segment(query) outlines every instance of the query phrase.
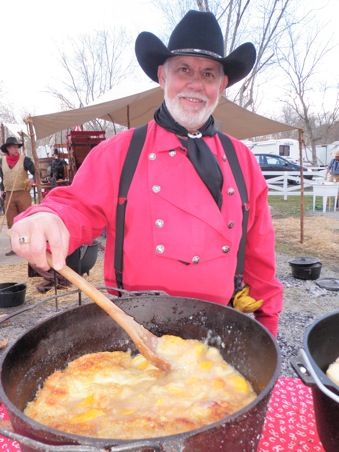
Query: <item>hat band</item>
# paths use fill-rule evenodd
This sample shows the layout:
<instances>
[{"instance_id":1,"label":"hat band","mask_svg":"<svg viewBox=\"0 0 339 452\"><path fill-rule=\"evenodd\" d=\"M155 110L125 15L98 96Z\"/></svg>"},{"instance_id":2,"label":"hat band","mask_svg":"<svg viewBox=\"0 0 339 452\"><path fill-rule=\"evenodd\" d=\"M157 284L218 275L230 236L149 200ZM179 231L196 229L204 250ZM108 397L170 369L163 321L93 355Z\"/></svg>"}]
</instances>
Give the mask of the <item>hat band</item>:
<instances>
[{"instance_id":1,"label":"hat band","mask_svg":"<svg viewBox=\"0 0 339 452\"><path fill-rule=\"evenodd\" d=\"M171 53L176 54L200 54L219 59L222 59L223 57L216 53L207 50L188 48L190 49L180 49L172 50Z\"/></svg>"}]
</instances>

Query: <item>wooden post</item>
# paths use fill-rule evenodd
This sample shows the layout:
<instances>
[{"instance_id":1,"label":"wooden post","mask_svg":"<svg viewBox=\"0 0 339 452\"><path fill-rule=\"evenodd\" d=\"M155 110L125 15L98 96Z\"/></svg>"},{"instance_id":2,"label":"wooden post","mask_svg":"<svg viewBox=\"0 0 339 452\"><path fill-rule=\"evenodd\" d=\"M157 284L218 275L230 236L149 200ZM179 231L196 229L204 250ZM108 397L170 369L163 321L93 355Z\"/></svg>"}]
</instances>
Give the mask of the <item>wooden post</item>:
<instances>
[{"instance_id":1,"label":"wooden post","mask_svg":"<svg viewBox=\"0 0 339 452\"><path fill-rule=\"evenodd\" d=\"M5 132L3 123L1 123L1 129L2 141L0 141L4 144L6 140L5 139Z\"/></svg>"},{"instance_id":2,"label":"wooden post","mask_svg":"<svg viewBox=\"0 0 339 452\"><path fill-rule=\"evenodd\" d=\"M304 142L303 141L303 131L302 129L298 129L299 135L299 152L300 168L301 166L300 172L301 178L300 185L301 183L301 187L300 214L300 243L302 244L304 240L304 208L305 210L304 201L304 186L303 169L303 165L302 150Z\"/></svg>"},{"instance_id":3,"label":"wooden post","mask_svg":"<svg viewBox=\"0 0 339 452\"><path fill-rule=\"evenodd\" d=\"M18 132L18 135L19 133L21 143L23 144L22 149L24 155L27 156L27 152L25 144L24 136L24 132L22 131Z\"/></svg>"},{"instance_id":4,"label":"wooden post","mask_svg":"<svg viewBox=\"0 0 339 452\"><path fill-rule=\"evenodd\" d=\"M38 198L38 202L41 203L42 201L42 194L41 185L40 170L39 161L37 153L35 135L32 121L31 117L27 117L24 121L28 125L30 140L31 138L32 154L35 167L35 178L37 190Z\"/></svg>"}]
</instances>

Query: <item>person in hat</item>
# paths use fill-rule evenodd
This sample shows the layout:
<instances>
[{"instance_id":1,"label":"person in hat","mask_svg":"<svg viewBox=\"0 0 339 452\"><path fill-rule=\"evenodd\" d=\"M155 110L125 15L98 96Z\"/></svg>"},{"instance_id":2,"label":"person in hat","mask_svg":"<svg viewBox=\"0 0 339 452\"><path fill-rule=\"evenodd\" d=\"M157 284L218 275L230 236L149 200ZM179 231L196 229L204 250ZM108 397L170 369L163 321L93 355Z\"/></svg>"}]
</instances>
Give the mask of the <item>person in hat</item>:
<instances>
[{"instance_id":1,"label":"person in hat","mask_svg":"<svg viewBox=\"0 0 339 452\"><path fill-rule=\"evenodd\" d=\"M32 160L28 157L21 154L20 149L24 144L19 143L15 137L8 137L5 142L1 147L1 151L6 155L0 159L0 175L1 181L0 185L1 191L5 193L5 203L4 205L8 230L12 227L14 219L17 215L23 212L32 205L31 196L29 192L34 182L33 178L29 179L28 174L35 175L35 168ZM9 252L5 253L8 256L15 254L12 248Z\"/></svg>"},{"instance_id":2,"label":"person in hat","mask_svg":"<svg viewBox=\"0 0 339 452\"><path fill-rule=\"evenodd\" d=\"M330 175L329 182L339 182L339 151L335 151L337 152L333 153L334 157L330 162L327 168L326 173L326 179L329 173Z\"/></svg>"},{"instance_id":3,"label":"person in hat","mask_svg":"<svg viewBox=\"0 0 339 452\"><path fill-rule=\"evenodd\" d=\"M75 176L71 186L54 188L40 206L35 206L16 218L11 234L13 247L20 255L41 268L49 269L44 250L48 241L55 270L61 269L65 262L65 257L82 244L89 244L106 229L106 244L104 277L107 286L130 291L161 290L173 296L196 298L225 305L233 298L241 237L246 237L246 243L243 278L245 289L241 301L252 302L255 318L277 336L279 312L282 308L282 285L275 277L274 233L267 201L267 185L254 156L244 144L229 136L230 142L242 170L248 195L248 202L242 202L239 188L221 139L227 136L216 132L213 113L226 87L234 84L249 74L255 62L256 52L252 43L244 43L226 57L221 29L214 15L209 12L189 11L173 30L167 47L153 33L143 32L137 37L135 45L136 56L141 67L150 78L159 83L164 92L164 100L147 126L146 138L126 197L119 196L119 183L123 166L134 131L127 130L101 143L91 151ZM117 211L125 205L124 231L120 224L116 225ZM119 262L121 241L116 243L117 232L123 232L122 258ZM243 235L243 220L248 212L248 222Z\"/></svg>"},{"instance_id":4,"label":"person in hat","mask_svg":"<svg viewBox=\"0 0 339 452\"><path fill-rule=\"evenodd\" d=\"M63 180L65 176L65 168L67 165L67 161L62 158L60 158L59 151L56 147L53 152L53 159L51 163L51 169L50 174L51 178L55 179L56 180Z\"/></svg>"}]
</instances>

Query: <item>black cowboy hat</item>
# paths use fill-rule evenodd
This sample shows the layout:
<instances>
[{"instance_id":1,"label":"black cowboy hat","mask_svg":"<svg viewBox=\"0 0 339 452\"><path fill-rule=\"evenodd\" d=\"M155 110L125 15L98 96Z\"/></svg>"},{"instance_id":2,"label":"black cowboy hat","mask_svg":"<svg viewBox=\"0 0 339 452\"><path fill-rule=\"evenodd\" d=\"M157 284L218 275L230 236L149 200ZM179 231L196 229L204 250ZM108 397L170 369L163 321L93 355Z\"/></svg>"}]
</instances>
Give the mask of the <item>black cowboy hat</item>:
<instances>
[{"instance_id":1,"label":"black cowboy hat","mask_svg":"<svg viewBox=\"0 0 339 452\"><path fill-rule=\"evenodd\" d=\"M214 15L209 12L202 12L189 10L173 31L169 39L168 48L163 44L160 39L150 32L143 32L138 35L135 45L135 50L136 56L141 67L148 76L154 81L158 83L158 78L157 74L158 66L163 64L168 58L181 55L209 58L219 62L223 65L224 72L228 77L228 86L230 86L247 76L253 67L256 57L256 51L254 45L249 42L245 43L238 47L230 54L224 58L224 41L221 29Z\"/></svg>"},{"instance_id":2,"label":"black cowboy hat","mask_svg":"<svg viewBox=\"0 0 339 452\"><path fill-rule=\"evenodd\" d=\"M20 149L23 145L23 144L18 142L16 138L17 137L9 137L5 140L7 141L1 146L1 151L5 153L8 153L7 147L11 145L18 145Z\"/></svg>"}]
</instances>

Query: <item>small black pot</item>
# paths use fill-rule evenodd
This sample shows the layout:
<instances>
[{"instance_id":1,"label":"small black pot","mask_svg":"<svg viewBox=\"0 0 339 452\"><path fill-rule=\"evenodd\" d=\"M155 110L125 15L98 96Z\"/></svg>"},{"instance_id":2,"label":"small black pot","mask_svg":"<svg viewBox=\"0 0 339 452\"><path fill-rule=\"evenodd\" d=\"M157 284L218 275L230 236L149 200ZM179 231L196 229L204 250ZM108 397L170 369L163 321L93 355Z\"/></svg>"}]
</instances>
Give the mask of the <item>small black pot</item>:
<instances>
[{"instance_id":1,"label":"small black pot","mask_svg":"<svg viewBox=\"0 0 339 452\"><path fill-rule=\"evenodd\" d=\"M27 285L23 283L10 282L6 283L0 283L0 308L6 308L15 307L20 305L24 303Z\"/></svg>"},{"instance_id":2,"label":"small black pot","mask_svg":"<svg viewBox=\"0 0 339 452\"><path fill-rule=\"evenodd\" d=\"M319 318L306 329L303 342L304 350L301 350L297 358L292 358L290 363L304 384L311 386L314 406L315 418L319 437L323 445L326 452L337 452L339 448L339 387L327 377L326 372L330 364L334 362L338 357L339 343L339 310Z\"/></svg>"},{"instance_id":3,"label":"small black pot","mask_svg":"<svg viewBox=\"0 0 339 452\"><path fill-rule=\"evenodd\" d=\"M292 276L297 279L308 280L315 280L319 278L320 276L322 265L320 262L315 263L306 265L307 266L303 266L296 264L292 264L290 261L290 265L292 269Z\"/></svg>"},{"instance_id":4,"label":"small black pot","mask_svg":"<svg viewBox=\"0 0 339 452\"><path fill-rule=\"evenodd\" d=\"M83 245L75 250L75 251L66 258L66 264L72 269L76 272L81 275L85 273L89 275L89 271L93 268L97 260L99 241L95 241L90 245Z\"/></svg>"}]
</instances>

